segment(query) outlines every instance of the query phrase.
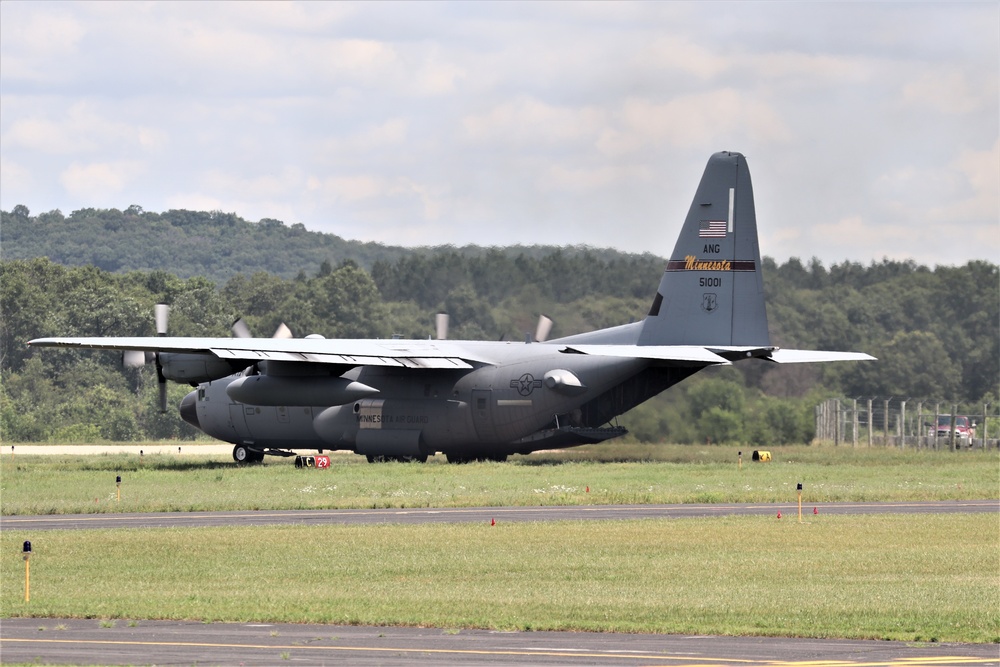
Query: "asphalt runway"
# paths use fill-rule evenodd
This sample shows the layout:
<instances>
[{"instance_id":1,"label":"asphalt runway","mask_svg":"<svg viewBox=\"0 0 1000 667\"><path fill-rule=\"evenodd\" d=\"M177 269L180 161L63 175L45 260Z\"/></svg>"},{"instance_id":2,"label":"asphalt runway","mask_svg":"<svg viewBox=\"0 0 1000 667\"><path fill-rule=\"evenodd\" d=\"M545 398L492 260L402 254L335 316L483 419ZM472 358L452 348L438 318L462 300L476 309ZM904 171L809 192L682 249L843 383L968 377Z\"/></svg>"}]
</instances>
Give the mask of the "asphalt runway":
<instances>
[{"instance_id":1,"label":"asphalt runway","mask_svg":"<svg viewBox=\"0 0 1000 667\"><path fill-rule=\"evenodd\" d=\"M864 667L895 666L902 667L999 666L998 645L936 644L917 645L901 642L741 637L721 637L552 632L504 632L469 630L276 624L242 624L150 621L103 623L93 619L4 619L0 641L4 663L33 663L127 665L361 665L399 666L404 665L572 665L718 667Z\"/></svg>"},{"instance_id":2,"label":"asphalt runway","mask_svg":"<svg viewBox=\"0 0 1000 667\"><path fill-rule=\"evenodd\" d=\"M798 504L686 504L436 508L311 510L265 510L259 511L93 514L25 516L0 516L0 530L27 531L81 529L193 527L223 527L235 525L311 525L397 523L401 524L520 521L553 521L685 518L701 518L731 515L781 515L785 520L798 521ZM944 513L1000 513L1000 500L963 501L822 503L802 504L803 520L815 515L876 514L892 513L913 514Z\"/></svg>"}]
</instances>

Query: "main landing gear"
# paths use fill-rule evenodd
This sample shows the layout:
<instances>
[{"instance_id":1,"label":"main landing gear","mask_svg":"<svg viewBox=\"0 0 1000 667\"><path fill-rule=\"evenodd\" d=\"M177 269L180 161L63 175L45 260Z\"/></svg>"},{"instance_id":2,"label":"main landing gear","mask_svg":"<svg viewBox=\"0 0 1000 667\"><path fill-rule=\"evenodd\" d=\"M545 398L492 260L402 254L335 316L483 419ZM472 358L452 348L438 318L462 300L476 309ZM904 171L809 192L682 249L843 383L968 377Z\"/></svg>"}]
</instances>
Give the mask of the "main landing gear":
<instances>
[{"instance_id":1,"label":"main landing gear","mask_svg":"<svg viewBox=\"0 0 1000 667\"><path fill-rule=\"evenodd\" d=\"M250 448L244 445L235 445L233 451L233 457L236 462L240 464L253 463L258 463L263 461L264 457L264 451Z\"/></svg>"},{"instance_id":2,"label":"main landing gear","mask_svg":"<svg viewBox=\"0 0 1000 667\"><path fill-rule=\"evenodd\" d=\"M504 462L508 459L506 454L476 454L472 455L460 454L454 454L448 453L446 455L448 463L455 464L463 464L473 462Z\"/></svg>"},{"instance_id":3,"label":"main landing gear","mask_svg":"<svg viewBox=\"0 0 1000 667\"><path fill-rule=\"evenodd\" d=\"M378 455L367 455L367 461L370 463L378 463L395 461L396 462L411 462L426 463L428 456L426 455L412 456L400 456Z\"/></svg>"}]
</instances>

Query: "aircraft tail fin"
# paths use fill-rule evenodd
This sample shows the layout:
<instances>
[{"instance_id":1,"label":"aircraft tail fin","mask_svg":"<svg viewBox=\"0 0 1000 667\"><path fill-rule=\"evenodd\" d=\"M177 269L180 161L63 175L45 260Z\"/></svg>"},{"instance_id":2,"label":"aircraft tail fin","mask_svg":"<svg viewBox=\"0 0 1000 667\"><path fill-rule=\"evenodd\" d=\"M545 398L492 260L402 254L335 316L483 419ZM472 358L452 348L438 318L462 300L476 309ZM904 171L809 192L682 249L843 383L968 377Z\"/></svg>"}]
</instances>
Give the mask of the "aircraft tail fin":
<instances>
[{"instance_id":1,"label":"aircraft tail fin","mask_svg":"<svg viewBox=\"0 0 1000 667\"><path fill-rule=\"evenodd\" d=\"M770 346L751 180L745 157L741 153L719 152L710 158L648 314L643 322L638 345L764 346Z\"/></svg>"}]
</instances>

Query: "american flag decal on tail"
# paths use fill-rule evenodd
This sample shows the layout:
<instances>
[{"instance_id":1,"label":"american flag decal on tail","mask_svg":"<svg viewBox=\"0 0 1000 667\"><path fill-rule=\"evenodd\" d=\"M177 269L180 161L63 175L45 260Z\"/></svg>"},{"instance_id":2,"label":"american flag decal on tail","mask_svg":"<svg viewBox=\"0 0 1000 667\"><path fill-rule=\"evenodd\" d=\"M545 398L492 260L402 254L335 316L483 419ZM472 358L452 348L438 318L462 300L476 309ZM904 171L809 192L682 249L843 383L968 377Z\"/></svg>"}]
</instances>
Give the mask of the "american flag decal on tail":
<instances>
[{"instance_id":1,"label":"american flag decal on tail","mask_svg":"<svg viewBox=\"0 0 1000 667\"><path fill-rule=\"evenodd\" d=\"M727 221L701 221L699 224L699 238L725 238L728 224Z\"/></svg>"}]
</instances>

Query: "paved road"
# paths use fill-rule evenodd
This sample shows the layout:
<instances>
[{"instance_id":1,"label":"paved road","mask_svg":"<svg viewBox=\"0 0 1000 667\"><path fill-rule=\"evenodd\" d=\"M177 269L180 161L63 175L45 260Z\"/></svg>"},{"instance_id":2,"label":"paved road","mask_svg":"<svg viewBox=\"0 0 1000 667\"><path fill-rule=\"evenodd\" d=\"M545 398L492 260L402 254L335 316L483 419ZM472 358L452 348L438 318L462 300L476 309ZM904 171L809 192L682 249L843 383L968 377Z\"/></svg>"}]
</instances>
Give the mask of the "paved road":
<instances>
[{"instance_id":1,"label":"paved road","mask_svg":"<svg viewBox=\"0 0 1000 667\"><path fill-rule=\"evenodd\" d=\"M298 524L306 525L396 523L404 524L509 521L606 520L658 518L699 518L732 515L781 515L788 520L798 520L797 504L689 504L514 507L310 510L98 514L28 516L0 516L0 530L36 531L54 529L66 529L194 527L219 527L239 525ZM901 513L910 514L945 513L1000 513L1000 500L964 501L833 503L814 503L803 505L804 520L815 513L824 515Z\"/></svg>"},{"instance_id":2,"label":"paved road","mask_svg":"<svg viewBox=\"0 0 1000 667\"><path fill-rule=\"evenodd\" d=\"M900 642L548 632L495 632L491 631L269 624L235 624L155 621L119 622L104 628L99 620L7 619L1 624L0 643L4 663L54 662L58 664L257 665L443 665L572 665L720 667L876 667L880 666L919 667L974 666L997 667L1000 663L997 645L932 644L919 646Z\"/></svg>"}]
</instances>

